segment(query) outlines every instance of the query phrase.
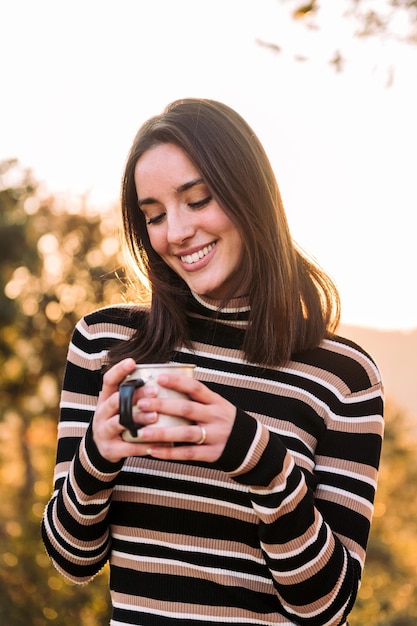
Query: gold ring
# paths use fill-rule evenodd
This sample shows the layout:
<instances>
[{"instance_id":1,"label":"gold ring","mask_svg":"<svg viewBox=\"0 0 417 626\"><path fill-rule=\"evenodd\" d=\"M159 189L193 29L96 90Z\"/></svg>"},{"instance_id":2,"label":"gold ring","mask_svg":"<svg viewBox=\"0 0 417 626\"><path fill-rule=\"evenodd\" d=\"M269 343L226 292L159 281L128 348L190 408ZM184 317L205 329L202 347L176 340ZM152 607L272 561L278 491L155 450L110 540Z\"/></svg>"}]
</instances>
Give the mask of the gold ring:
<instances>
[{"instance_id":1,"label":"gold ring","mask_svg":"<svg viewBox=\"0 0 417 626\"><path fill-rule=\"evenodd\" d=\"M201 431L201 438L196 443L196 445L201 445L205 442L207 433L206 434L206 430L203 426L199 425L199 427Z\"/></svg>"}]
</instances>

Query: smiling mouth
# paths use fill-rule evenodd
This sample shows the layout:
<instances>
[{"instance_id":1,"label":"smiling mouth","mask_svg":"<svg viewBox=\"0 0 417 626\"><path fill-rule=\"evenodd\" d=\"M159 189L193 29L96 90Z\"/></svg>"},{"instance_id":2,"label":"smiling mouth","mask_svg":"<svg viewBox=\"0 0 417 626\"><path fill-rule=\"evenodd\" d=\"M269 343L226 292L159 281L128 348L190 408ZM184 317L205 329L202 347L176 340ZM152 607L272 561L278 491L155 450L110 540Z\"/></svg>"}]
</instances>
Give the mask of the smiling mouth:
<instances>
[{"instance_id":1,"label":"smiling mouth","mask_svg":"<svg viewBox=\"0 0 417 626\"><path fill-rule=\"evenodd\" d=\"M186 264L191 264L195 263L208 254L213 249L216 244L215 243L211 243L198 251L190 255L181 256L181 261Z\"/></svg>"}]
</instances>

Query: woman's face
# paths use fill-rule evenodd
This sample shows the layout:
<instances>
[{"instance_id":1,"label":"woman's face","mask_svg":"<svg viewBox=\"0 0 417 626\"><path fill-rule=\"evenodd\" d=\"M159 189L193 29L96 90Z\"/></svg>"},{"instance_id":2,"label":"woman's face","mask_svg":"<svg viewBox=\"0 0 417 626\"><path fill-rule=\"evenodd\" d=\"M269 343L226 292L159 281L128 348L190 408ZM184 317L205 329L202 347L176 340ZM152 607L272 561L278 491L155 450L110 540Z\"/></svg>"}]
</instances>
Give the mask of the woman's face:
<instances>
[{"instance_id":1,"label":"woman's face","mask_svg":"<svg viewBox=\"0 0 417 626\"><path fill-rule=\"evenodd\" d=\"M135 170L135 182L139 206L145 217L149 236L152 247L161 257L187 284L191 290L199 295L219 299L226 297L244 295L244 281L238 276L243 250L242 240L236 227L212 196L200 173L182 149L175 145L169 143L159 145L145 152L138 160Z\"/></svg>"}]
</instances>

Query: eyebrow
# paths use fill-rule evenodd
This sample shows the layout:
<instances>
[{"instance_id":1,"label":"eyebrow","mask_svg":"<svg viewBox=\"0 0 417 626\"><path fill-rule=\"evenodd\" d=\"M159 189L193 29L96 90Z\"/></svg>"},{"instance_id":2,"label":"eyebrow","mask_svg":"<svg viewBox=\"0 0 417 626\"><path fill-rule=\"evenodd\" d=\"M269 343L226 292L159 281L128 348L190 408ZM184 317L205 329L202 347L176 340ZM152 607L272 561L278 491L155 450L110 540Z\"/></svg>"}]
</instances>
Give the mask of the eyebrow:
<instances>
[{"instance_id":1,"label":"eyebrow","mask_svg":"<svg viewBox=\"0 0 417 626\"><path fill-rule=\"evenodd\" d=\"M196 178L181 185L174 190L178 194L182 193L192 188L197 185L204 184L204 180L201 178ZM139 206L146 205L155 204L158 202L155 198L147 197L148 198L138 199Z\"/></svg>"}]
</instances>

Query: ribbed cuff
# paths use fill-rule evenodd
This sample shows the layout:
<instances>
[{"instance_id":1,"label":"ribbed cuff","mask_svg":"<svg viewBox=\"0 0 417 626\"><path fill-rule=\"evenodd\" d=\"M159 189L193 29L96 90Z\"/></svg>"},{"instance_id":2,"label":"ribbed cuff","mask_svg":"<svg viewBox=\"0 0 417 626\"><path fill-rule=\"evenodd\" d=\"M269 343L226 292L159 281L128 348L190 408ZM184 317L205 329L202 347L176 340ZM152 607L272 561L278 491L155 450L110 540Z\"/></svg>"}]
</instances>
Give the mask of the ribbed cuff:
<instances>
[{"instance_id":1,"label":"ribbed cuff","mask_svg":"<svg viewBox=\"0 0 417 626\"><path fill-rule=\"evenodd\" d=\"M124 460L114 463L107 460L101 455L95 443L92 432L92 427L90 423L84 439L81 440L78 455L75 461L75 473L77 477L77 482L83 485L83 490L90 495L113 486L112 483L115 483L120 472L124 464ZM82 480L80 481L81 475L82 473Z\"/></svg>"},{"instance_id":2,"label":"ribbed cuff","mask_svg":"<svg viewBox=\"0 0 417 626\"><path fill-rule=\"evenodd\" d=\"M222 454L215 464L218 468L227 473L235 472L242 464L244 460L247 456L256 434L258 426L257 420L245 412L238 408L234 424L228 440Z\"/></svg>"},{"instance_id":3,"label":"ribbed cuff","mask_svg":"<svg viewBox=\"0 0 417 626\"><path fill-rule=\"evenodd\" d=\"M287 450L278 434L272 433L256 419L243 411L238 409L234 425L222 455L215 464L218 468L227 473L235 480L250 487L265 487L271 484L282 471L285 458L287 454Z\"/></svg>"}]
</instances>

